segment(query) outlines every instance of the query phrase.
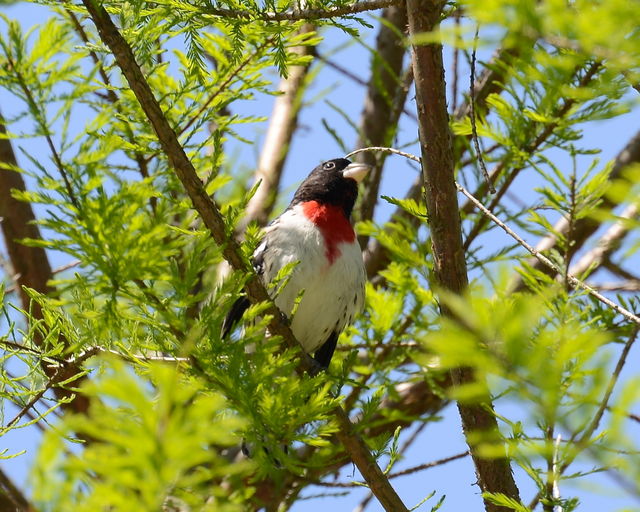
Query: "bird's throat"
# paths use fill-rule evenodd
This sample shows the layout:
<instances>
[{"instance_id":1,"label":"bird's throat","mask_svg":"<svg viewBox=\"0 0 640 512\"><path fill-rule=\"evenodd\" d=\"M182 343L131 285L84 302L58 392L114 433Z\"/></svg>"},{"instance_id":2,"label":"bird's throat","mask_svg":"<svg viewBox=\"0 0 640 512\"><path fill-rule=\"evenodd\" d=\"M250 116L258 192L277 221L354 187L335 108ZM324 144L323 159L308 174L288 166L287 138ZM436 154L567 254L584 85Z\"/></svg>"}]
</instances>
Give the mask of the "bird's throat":
<instances>
[{"instance_id":1,"label":"bird's throat","mask_svg":"<svg viewBox=\"0 0 640 512\"><path fill-rule=\"evenodd\" d=\"M343 208L337 205L330 205L322 204L316 201L307 201L302 203L302 208L306 217L317 226L323 237L326 246L325 253L330 265L341 255L339 245L342 243L352 243L355 239L355 233L349 219L345 216Z\"/></svg>"}]
</instances>

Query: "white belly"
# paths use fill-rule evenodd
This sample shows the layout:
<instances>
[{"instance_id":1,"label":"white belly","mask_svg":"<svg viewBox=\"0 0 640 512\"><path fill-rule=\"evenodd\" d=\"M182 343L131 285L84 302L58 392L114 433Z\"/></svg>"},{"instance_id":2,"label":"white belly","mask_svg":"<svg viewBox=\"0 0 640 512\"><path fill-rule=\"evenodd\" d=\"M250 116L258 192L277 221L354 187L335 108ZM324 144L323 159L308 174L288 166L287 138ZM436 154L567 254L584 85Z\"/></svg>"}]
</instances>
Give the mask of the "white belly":
<instances>
[{"instance_id":1,"label":"white belly","mask_svg":"<svg viewBox=\"0 0 640 512\"><path fill-rule=\"evenodd\" d=\"M297 206L281 215L275 231L271 225L264 240L255 253L264 249L264 244L268 245L263 264L263 279L266 285L276 276L281 267L287 264L298 262L291 274L288 282L275 299L275 304L290 318L297 298L303 289L302 297L291 321L292 331L307 353L312 353L324 343L332 332L341 332L362 309L364 300L364 288L365 278L361 252L357 241L340 243L338 247L339 254L331 264L327 257L323 237L313 224L302 214L301 207Z\"/></svg>"}]
</instances>

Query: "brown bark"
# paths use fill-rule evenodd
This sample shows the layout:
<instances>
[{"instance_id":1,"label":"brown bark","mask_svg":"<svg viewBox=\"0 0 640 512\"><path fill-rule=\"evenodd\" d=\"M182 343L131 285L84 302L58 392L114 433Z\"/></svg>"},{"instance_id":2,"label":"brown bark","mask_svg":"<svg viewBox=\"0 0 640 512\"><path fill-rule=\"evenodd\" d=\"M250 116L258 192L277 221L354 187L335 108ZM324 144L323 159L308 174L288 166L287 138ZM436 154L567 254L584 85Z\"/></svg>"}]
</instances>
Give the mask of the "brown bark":
<instances>
[{"instance_id":1,"label":"brown bark","mask_svg":"<svg viewBox=\"0 0 640 512\"><path fill-rule=\"evenodd\" d=\"M1 137L0 142L0 214L2 229L8 254L12 264L23 308L26 311L30 311L34 319L39 320L43 317L40 305L31 299L25 291L24 287L30 288L44 295L50 295L54 290L48 283L52 276L52 271L45 250L41 248L24 245L19 241L29 238L37 240L41 238L33 210L30 203L16 200L12 195L12 190L25 191L26 187L22 175L14 170L17 166L16 157L9 138ZM57 399L66 400L75 395L74 399L62 406L77 412L86 412L89 404L87 398L70 390L59 387L53 387ZM72 364L57 369L43 363L42 367L45 374L51 379L55 374L57 382L68 380L80 373L82 369ZM5 135L6 131L2 118L0 116L0 134ZM33 338L36 343L41 342L41 338L37 335Z\"/></svg>"},{"instance_id":2,"label":"brown bark","mask_svg":"<svg viewBox=\"0 0 640 512\"><path fill-rule=\"evenodd\" d=\"M51 268L45 250L40 248L23 245L20 240L28 238L35 239L41 238L39 229L30 203L16 200L12 195L12 190L25 191L26 187L20 173L12 169L17 167L17 163L10 139L2 137L0 141L0 216L2 220L2 229L8 254L12 264L23 308L29 311L30 299L22 287L32 288L43 294L47 295L53 291L48 282L52 276ZM4 123L0 119L0 134L7 135ZM39 307L34 303L35 313L40 316Z\"/></svg>"},{"instance_id":3,"label":"brown bark","mask_svg":"<svg viewBox=\"0 0 640 512\"><path fill-rule=\"evenodd\" d=\"M0 470L0 512L35 512L36 509L30 504L24 495L4 472Z\"/></svg>"},{"instance_id":4,"label":"brown bark","mask_svg":"<svg viewBox=\"0 0 640 512\"><path fill-rule=\"evenodd\" d=\"M207 193L192 164L185 153L136 61L130 46L119 32L105 9L95 0L82 0L97 28L103 42L109 47L156 134L163 150L180 181L215 242L223 248L223 255L234 269L246 273L249 277L245 286L248 298L254 303L268 303L265 313L270 317L269 329L272 334L280 337L288 347L299 348L298 343L282 314L270 299L261 281L244 258L237 242L232 238L227 237L226 225L218 207ZM365 443L355 432L351 423L344 410L339 405L332 412L340 427L339 438L355 464L385 510L394 512L407 510L388 480L379 467ZM308 371L312 369L310 357L301 351L300 371Z\"/></svg>"},{"instance_id":5,"label":"brown bark","mask_svg":"<svg viewBox=\"0 0 640 512\"><path fill-rule=\"evenodd\" d=\"M491 94L500 92L504 86L505 72L509 64L517 55L516 50L504 48L496 51L488 66L481 74L474 88L474 97L476 109L481 112L486 106L486 99ZM368 245L364 253L365 265L369 278L376 276L389 262L390 255L378 241L373 240ZM419 200L422 193L422 179L420 178L415 181L407 192L405 197L410 199ZM418 224L419 220L401 208L397 208L391 216L389 220L400 219L405 219L414 225ZM455 111L454 117L459 120L468 115L470 107L467 99ZM481 183L477 192L484 196L487 188L485 183ZM464 153L464 149L455 155L459 159ZM471 138L467 135L466 140Z\"/></svg>"},{"instance_id":6,"label":"brown bark","mask_svg":"<svg viewBox=\"0 0 640 512\"><path fill-rule=\"evenodd\" d=\"M461 228L454 174L453 150L446 101L446 89L442 56L442 46L438 44L413 45L413 64L422 159L422 171L432 244L435 277L438 286L455 293L463 293L468 284L466 265L462 243ZM519 494L504 447L500 457L492 459L483 458L478 451L479 445L470 437L481 433L484 441L501 444L501 438L488 393L477 403L457 402L464 431L476 469L479 486L483 492L501 493L520 502ZM431 31L438 25L444 2L425 0L407 0L410 36ZM471 368L460 368L452 371L452 380L455 387L479 381ZM499 507L484 499L486 511L507 511L506 507ZM447 308L442 308L443 314L448 314Z\"/></svg>"}]
</instances>

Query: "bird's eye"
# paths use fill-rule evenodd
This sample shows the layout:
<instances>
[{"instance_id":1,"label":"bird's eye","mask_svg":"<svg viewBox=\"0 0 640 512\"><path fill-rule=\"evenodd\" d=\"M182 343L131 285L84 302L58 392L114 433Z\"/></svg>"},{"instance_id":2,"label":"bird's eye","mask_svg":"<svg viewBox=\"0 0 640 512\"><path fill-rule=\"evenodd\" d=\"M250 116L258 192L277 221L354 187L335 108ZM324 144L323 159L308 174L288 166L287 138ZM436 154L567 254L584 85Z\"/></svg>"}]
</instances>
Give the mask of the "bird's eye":
<instances>
[{"instance_id":1,"label":"bird's eye","mask_svg":"<svg viewBox=\"0 0 640 512\"><path fill-rule=\"evenodd\" d=\"M335 164L334 162L327 162L323 165L323 169L326 170L330 170L334 169L336 165Z\"/></svg>"}]
</instances>

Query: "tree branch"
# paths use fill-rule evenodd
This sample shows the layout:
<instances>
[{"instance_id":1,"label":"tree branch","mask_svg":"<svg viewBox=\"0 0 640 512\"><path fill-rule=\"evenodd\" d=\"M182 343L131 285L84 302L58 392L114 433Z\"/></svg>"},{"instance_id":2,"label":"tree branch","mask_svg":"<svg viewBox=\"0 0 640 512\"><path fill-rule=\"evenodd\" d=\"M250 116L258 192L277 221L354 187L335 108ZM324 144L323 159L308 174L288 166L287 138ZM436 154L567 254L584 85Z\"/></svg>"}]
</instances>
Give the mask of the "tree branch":
<instances>
[{"instance_id":1,"label":"tree branch","mask_svg":"<svg viewBox=\"0 0 640 512\"><path fill-rule=\"evenodd\" d=\"M610 181L620 178L624 169L631 164L640 162L640 131L638 131L615 158L609 177ZM572 253L580 249L589 237L594 234L602 224L597 220L588 216L576 220L573 224L572 233ZM557 243L559 235L566 235L569 230L569 223L566 218L562 218L554 225L553 232L539 241L535 248L536 252L543 252L552 249ZM555 271L547 266L538 259L534 258L526 262L537 270L542 271L549 275L554 275ZM605 194L601 200L599 207L603 209L614 209L618 204ZM514 277L510 287L517 292L525 286L520 275Z\"/></svg>"},{"instance_id":2,"label":"tree branch","mask_svg":"<svg viewBox=\"0 0 640 512\"><path fill-rule=\"evenodd\" d=\"M533 155L553 133L561 122L556 121L544 125L542 130L531 142L521 149L522 153ZM488 206L489 211L493 211L521 171L526 168L525 164L512 168ZM482 182L473 195L482 201L492 183L495 183L508 163L504 158L489 175L489 182ZM464 249L468 249L487 224L489 219L485 216L481 216L470 231L464 242ZM586 70L578 85L583 88L591 81L602 67L601 61L595 61ZM562 119L569 113L577 100L573 98L569 98L556 108L553 116ZM472 207L468 201L461 209L465 212L469 212Z\"/></svg>"},{"instance_id":3,"label":"tree branch","mask_svg":"<svg viewBox=\"0 0 640 512\"><path fill-rule=\"evenodd\" d=\"M371 72L360 122L360 136L355 148L371 146L385 146L392 145L398 122L403 109L409 87L400 79L406 50L400 35L405 32L407 22L406 5L400 5L387 8L383 11L382 20L376 40L376 50L371 57ZM358 199L355 210L355 218L360 221L372 219L378 195L385 157L385 153L364 153L358 156L358 161L368 164L372 168L365 179L365 189ZM366 245L368 237L360 236L359 241L362 248Z\"/></svg>"},{"instance_id":4,"label":"tree branch","mask_svg":"<svg viewBox=\"0 0 640 512\"><path fill-rule=\"evenodd\" d=\"M469 199L470 203L476 207L486 218L493 222L502 229L520 245L523 247L543 265L559 275L561 269L554 263L529 244L514 231L498 218L474 196L467 190L456 182L454 182L457 190ZM567 273L564 277L573 288L582 289L595 298L632 322L640 325L640 317L634 314L630 311L600 294L593 288L571 274ZM419 162L421 161L417 156L391 148L363 148L357 152L371 150L391 152ZM635 281L634 276L628 275L629 279Z\"/></svg>"},{"instance_id":5,"label":"tree branch","mask_svg":"<svg viewBox=\"0 0 640 512\"><path fill-rule=\"evenodd\" d=\"M517 55L517 50L506 48L498 49L477 80L474 87L474 101L475 107L479 112L486 107L486 99L491 94L500 92L504 86L508 65ZM369 278L374 276L389 263L389 252L376 240L372 240L364 252L365 265ZM409 199L419 200L422 193L422 181L419 177L411 186L404 196ZM409 214L403 209L398 207L391 216L390 220L402 218L415 225L418 221L416 217ZM459 120L468 115L470 107L468 98L455 110L454 118ZM478 188L484 195L487 184L482 182ZM457 153L456 158L460 158L469 146L465 145L465 149Z\"/></svg>"},{"instance_id":6,"label":"tree branch","mask_svg":"<svg viewBox=\"0 0 640 512\"><path fill-rule=\"evenodd\" d=\"M36 509L31 505L24 495L4 472L5 471L0 470L0 512L35 512Z\"/></svg>"},{"instance_id":7,"label":"tree branch","mask_svg":"<svg viewBox=\"0 0 640 512\"><path fill-rule=\"evenodd\" d=\"M561 269L547 257L530 245L493 214L477 199L461 186L457 185L459 191L465 195L485 216L500 227L520 245L526 249L543 265L555 274L561 274ZM640 317L604 296L588 285L569 273L564 276L568 283L575 288L584 290L590 295L620 314L633 323L640 325Z\"/></svg>"},{"instance_id":8,"label":"tree branch","mask_svg":"<svg viewBox=\"0 0 640 512\"><path fill-rule=\"evenodd\" d=\"M233 268L249 275L245 288L251 303L267 303L265 314L270 317L269 328L272 335L281 337L287 347L294 348L300 347L282 314L270 299L262 283L243 256L238 243L228 235L228 229L218 207L206 192L192 164L185 153L136 61L130 46L119 32L106 11L96 0L82 0L104 43L111 49L118 64L151 124L170 163L215 242L223 248L223 255ZM339 438L348 451L351 458L384 508L389 512L408 511L404 505L384 474L383 474L363 440L355 433L353 425L344 410L338 406L332 412L340 427ZM300 371L312 369L311 358L301 350Z\"/></svg>"},{"instance_id":9,"label":"tree branch","mask_svg":"<svg viewBox=\"0 0 640 512\"><path fill-rule=\"evenodd\" d=\"M578 260L568 271L574 275L580 275L590 269L596 268L618 248L622 239L628 234L630 226L629 220L638 216L638 205L633 203L625 208L616 221L599 240L597 245Z\"/></svg>"},{"instance_id":10,"label":"tree branch","mask_svg":"<svg viewBox=\"0 0 640 512\"><path fill-rule=\"evenodd\" d=\"M448 373L441 373L433 376L434 385L430 385L423 379L417 382L404 382L397 385L393 389L381 403L378 412L367 423L374 426L365 430L364 435L374 438L383 435L391 436L399 428L406 428L416 421L429 416L437 414L450 402L443 397L442 389L450 388L451 380ZM274 489L272 480L265 480L258 482L256 494L262 496L270 503L280 503L284 498L281 494L290 491L293 487L296 493L301 491L303 485L317 481L327 475L335 473L348 463L347 453L339 452L332 456L330 464L315 465L307 470L303 479L299 475L293 474L287 475L287 479L279 489ZM302 461L311 460L317 447L305 446L297 455L298 460ZM351 420L357 425L361 418L357 416ZM388 415L386 411L399 411L403 414L395 413Z\"/></svg>"},{"instance_id":11,"label":"tree branch","mask_svg":"<svg viewBox=\"0 0 640 512\"><path fill-rule=\"evenodd\" d=\"M456 294L463 293L468 284L466 265L462 243L461 226L454 175L453 148L446 102L446 89L441 44L417 45L412 45L414 77L419 124L419 132L422 157L422 172L432 245L435 278L439 286ZM479 485L483 493L501 493L519 502L520 498L497 424L489 394L487 389L476 403L458 402L463 428L475 467ZM444 1L420 0L407 0L410 37L432 31L438 26ZM453 383L457 387L479 382L472 368L458 368L451 371ZM485 439L500 448L500 456L489 460L480 455L478 442L471 439L479 433ZM484 497L485 509L490 512L510 510L494 504ZM442 314L448 315L447 308L441 305ZM487 384L480 382L485 389Z\"/></svg>"},{"instance_id":12,"label":"tree branch","mask_svg":"<svg viewBox=\"0 0 640 512\"><path fill-rule=\"evenodd\" d=\"M259 225L263 226L267 223L276 201L282 174L292 139L298 125L298 119L304 91L304 86L310 63L300 66L290 66L289 71L289 76L281 79L278 90L281 94L276 97L255 175L255 180L261 182L247 206L245 215L238 225L237 231L242 233L250 222L257 221ZM293 48L293 52L300 56L307 56L313 53L313 47L306 45ZM314 31L315 27L310 24L304 24L298 33L306 33Z\"/></svg>"},{"instance_id":13,"label":"tree branch","mask_svg":"<svg viewBox=\"0 0 640 512\"><path fill-rule=\"evenodd\" d=\"M260 20L269 22L305 20L311 21L315 20L346 16L387 7L398 3L398 0L365 0L348 6L338 7L330 10L320 9L306 9L277 12L255 12L244 10L212 7L203 9L203 12L210 15L234 19L242 19L247 21Z\"/></svg>"},{"instance_id":14,"label":"tree branch","mask_svg":"<svg viewBox=\"0 0 640 512\"><path fill-rule=\"evenodd\" d=\"M24 288L30 288L44 295L51 295L54 290L48 283L53 276L47 255L43 248L27 246L20 242L24 239L33 239L37 240L41 238L35 215L30 203L16 200L12 194L12 190L23 192L27 189L20 173L16 172L17 160L10 140L7 136L4 121L0 115L0 218L7 251L14 270L23 309L31 312L34 319L39 320L43 318L42 308L36 301L32 301ZM85 397L75 392L55 386L54 391L58 399L62 401L63 406L80 413L86 412L89 404ZM73 363L63 367L64 377L57 382L65 381L82 372L81 368ZM41 365L45 374L51 379L56 372L43 361ZM42 337L36 334L33 339L37 343L42 343ZM73 400L69 401L74 396Z\"/></svg>"}]
</instances>

